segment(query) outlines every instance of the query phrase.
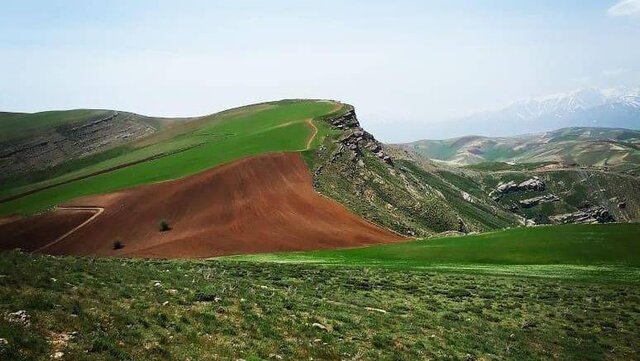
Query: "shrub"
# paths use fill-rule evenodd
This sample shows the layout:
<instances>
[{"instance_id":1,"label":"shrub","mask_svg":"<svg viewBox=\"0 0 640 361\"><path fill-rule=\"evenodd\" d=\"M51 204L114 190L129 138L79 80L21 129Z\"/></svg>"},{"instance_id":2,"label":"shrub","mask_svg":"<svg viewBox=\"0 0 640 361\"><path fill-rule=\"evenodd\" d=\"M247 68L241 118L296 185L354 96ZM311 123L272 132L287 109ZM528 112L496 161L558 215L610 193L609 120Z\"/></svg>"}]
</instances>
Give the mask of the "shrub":
<instances>
[{"instance_id":1,"label":"shrub","mask_svg":"<svg viewBox=\"0 0 640 361\"><path fill-rule=\"evenodd\" d=\"M171 228L166 220L161 220L159 223L159 228L160 232L162 232L169 231Z\"/></svg>"},{"instance_id":2,"label":"shrub","mask_svg":"<svg viewBox=\"0 0 640 361\"><path fill-rule=\"evenodd\" d=\"M197 291L195 295L195 300L201 302L211 302L216 301L217 297L215 293L208 291Z\"/></svg>"},{"instance_id":3,"label":"shrub","mask_svg":"<svg viewBox=\"0 0 640 361\"><path fill-rule=\"evenodd\" d=\"M118 250L124 248L125 245L119 240L117 240L113 242L113 250Z\"/></svg>"}]
</instances>

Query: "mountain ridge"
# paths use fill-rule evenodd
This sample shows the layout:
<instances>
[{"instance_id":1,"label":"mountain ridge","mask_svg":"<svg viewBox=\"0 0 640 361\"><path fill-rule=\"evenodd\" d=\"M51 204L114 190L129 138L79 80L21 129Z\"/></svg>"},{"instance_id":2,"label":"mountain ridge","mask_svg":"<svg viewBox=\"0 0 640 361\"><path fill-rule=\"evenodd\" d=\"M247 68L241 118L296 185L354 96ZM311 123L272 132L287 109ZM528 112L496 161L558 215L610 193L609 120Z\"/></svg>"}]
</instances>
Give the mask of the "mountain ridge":
<instances>
[{"instance_id":1,"label":"mountain ridge","mask_svg":"<svg viewBox=\"0 0 640 361\"><path fill-rule=\"evenodd\" d=\"M449 162L454 165L462 166L490 162L519 163L550 162L562 164L615 169L619 171L626 171L636 174L640 168L640 131L622 128L578 127L568 127L552 131L526 134L510 137L467 136L440 140L423 140L398 145L406 149L411 149L426 158Z\"/></svg>"}]
</instances>

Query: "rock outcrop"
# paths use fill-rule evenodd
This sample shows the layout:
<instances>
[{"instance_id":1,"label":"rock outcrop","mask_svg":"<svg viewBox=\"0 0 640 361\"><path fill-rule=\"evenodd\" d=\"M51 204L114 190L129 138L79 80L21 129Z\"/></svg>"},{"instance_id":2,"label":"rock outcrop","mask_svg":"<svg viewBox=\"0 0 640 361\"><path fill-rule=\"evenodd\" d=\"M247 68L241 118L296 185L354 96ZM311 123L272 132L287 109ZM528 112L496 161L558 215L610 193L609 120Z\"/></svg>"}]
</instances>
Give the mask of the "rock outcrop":
<instances>
[{"instance_id":1,"label":"rock outcrop","mask_svg":"<svg viewBox=\"0 0 640 361\"><path fill-rule=\"evenodd\" d=\"M607 209L601 206L597 206L595 207L587 208L576 212L557 215L549 217L549 220L553 223L559 224L572 223L605 223L614 222L615 220L612 216Z\"/></svg>"},{"instance_id":2,"label":"rock outcrop","mask_svg":"<svg viewBox=\"0 0 640 361\"><path fill-rule=\"evenodd\" d=\"M504 182L500 182L496 188L490 194L495 200L499 200L503 195L510 193L529 190L539 191L543 191L547 188L545 184L539 177L535 176L520 183L516 183L515 181Z\"/></svg>"},{"instance_id":3,"label":"rock outcrop","mask_svg":"<svg viewBox=\"0 0 640 361\"><path fill-rule=\"evenodd\" d=\"M351 160L357 162L361 158L363 150L369 151L389 165L393 166L393 162L390 156L386 154L380 142L375 139L373 135L363 129L360 125L354 109L351 109L339 117L331 118L327 120L330 125L335 128L340 129L345 131L345 135L339 140L342 148L341 150L346 149L352 152Z\"/></svg>"},{"instance_id":4,"label":"rock outcrop","mask_svg":"<svg viewBox=\"0 0 640 361\"><path fill-rule=\"evenodd\" d=\"M530 208L540 204L560 201L560 198L555 195L551 194L547 194L549 195L546 195L520 200L519 203L523 208Z\"/></svg>"},{"instance_id":5,"label":"rock outcrop","mask_svg":"<svg viewBox=\"0 0 640 361\"><path fill-rule=\"evenodd\" d=\"M475 203L475 199L468 193L464 191L461 191L461 195L464 200L471 203Z\"/></svg>"}]
</instances>

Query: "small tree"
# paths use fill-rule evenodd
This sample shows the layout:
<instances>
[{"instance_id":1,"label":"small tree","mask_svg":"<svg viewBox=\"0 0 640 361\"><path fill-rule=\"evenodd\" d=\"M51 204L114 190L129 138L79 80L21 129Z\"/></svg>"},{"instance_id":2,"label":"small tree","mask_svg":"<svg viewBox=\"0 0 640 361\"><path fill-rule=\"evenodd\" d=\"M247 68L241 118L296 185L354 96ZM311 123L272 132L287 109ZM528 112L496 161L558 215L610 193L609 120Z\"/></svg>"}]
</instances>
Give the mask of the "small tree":
<instances>
[{"instance_id":1,"label":"small tree","mask_svg":"<svg viewBox=\"0 0 640 361\"><path fill-rule=\"evenodd\" d=\"M113 250L118 250L124 248L125 245L119 240L117 240L113 242Z\"/></svg>"},{"instance_id":2,"label":"small tree","mask_svg":"<svg viewBox=\"0 0 640 361\"><path fill-rule=\"evenodd\" d=\"M159 228L160 232L165 232L171 230L171 227L170 227L168 222L164 219L159 222Z\"/></svg>"}]
</instances>

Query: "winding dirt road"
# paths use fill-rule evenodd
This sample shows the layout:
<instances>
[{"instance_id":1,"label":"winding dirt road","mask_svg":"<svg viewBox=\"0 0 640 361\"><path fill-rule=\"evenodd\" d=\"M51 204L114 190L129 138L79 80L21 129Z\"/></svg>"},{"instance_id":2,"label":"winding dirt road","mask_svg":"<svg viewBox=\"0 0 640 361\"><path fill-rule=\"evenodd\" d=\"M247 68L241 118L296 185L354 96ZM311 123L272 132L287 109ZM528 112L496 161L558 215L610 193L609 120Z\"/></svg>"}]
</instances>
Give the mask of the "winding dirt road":
<instances>
[{"instance_id":1,"label":"winding dirt road","mask_svg":"<svg viewBox=\"0 0 640 361\"><path fill-rule=\"evenodd\" d=\"M73 211L85 211L94 212L94 214L86 220L66 233L52 241L38 248L33 252L42 252L48 248L63 240L81 228L87 225L104 212L104 208L100 207L96 207L80 206L68 207L60 206L55 209L62 211L66 211L64 210Z\"/></svg>"},{"instance_id":2,"label":"winding dirt road","mask_svg":"<svg viewBox=\"0 0 640 361\"><path fill-rule=\"evenodd\" d=\"M57 241L61 238L69 235L70 230L77 230L79 225L86 224L85 222L94 216L94 212L83 208L68 208L66 209L55 209L45 213L27 217L14 216L4 217L0 220L0 250L6 250L18 248L28 251L35 251Z\"/></svg>"}]
</instances>

